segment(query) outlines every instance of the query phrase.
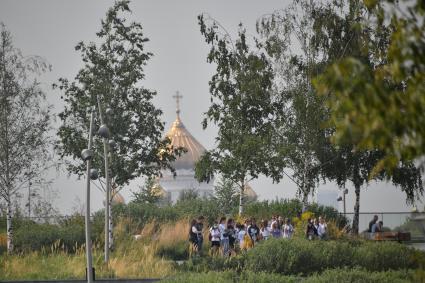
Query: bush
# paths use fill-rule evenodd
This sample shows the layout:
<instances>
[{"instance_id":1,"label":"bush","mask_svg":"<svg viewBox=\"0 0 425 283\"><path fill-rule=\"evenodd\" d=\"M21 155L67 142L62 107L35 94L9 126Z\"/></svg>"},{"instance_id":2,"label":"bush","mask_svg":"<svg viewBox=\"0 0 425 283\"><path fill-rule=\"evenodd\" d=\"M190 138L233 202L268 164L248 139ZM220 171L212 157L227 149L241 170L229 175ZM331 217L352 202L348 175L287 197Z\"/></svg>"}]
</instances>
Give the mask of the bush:
<instances>
[{"instance_id":1,"label":"bush","mask_svg":"<svg viewBox=\"0 0 425 283\"><path fill-rule=\"evenodd\" d=\"M288 218L292 219L301 216L302 206L301 200L293 199L281 199L271 201L253 202L249 204L245 207L245 215L249 217L254 217L258 219L269 219L273 215L279 215ZM314 203L309 205L308 211L317 217L322 215L328 221L332 221L340 228L341 228L348 224L348 219L342 215L335 209L331 207L324 206Z\"/></svg>"},{"instance_id":2,"label":"bush","mask_svg":"<svg viewBox=\"0 0 425 283\"><path fill-rule=\"evenodd\" d=\"M353 262L357 265L366 268L371 271L382 271L392 269L401 269L417 267L413 261L414 259L415 250L404 245L394 242L378 242L368 241L354 250Z\"/></svg>"},{"instance_id":3,"label":"bush","mask_svg":"<svg viewBox=\"0 0 425 283\"><path fill-rule=\"evenodd\" d=\"M189 245L188 241L180 241L171 246L169 245L163 246L159 246L156 253L158 256L173 260L184 260L188 259L189 255Z\"/></svg>"},{"instance_id":4,"label":"bush","mask_svg":"<svg viewBox=\"0 0 425 283\"><path fill-rule=\"evenodd\" d=\"M15 230L14 238L14 242L16 249L21 250L39 250L43 247L51 246L52 244L56 242L60 239L60 235L58 227L48 224L30 224L22 226Z\"/></svg>"},{"instance_id":5,"label":"bush","mask_svg":"<svg viewBox=\"0 0 425 283\"><path fill-rule=\"evenodd\" d=\"M366 270L356 269L330 269L332 270L327 270L320 274L316 274L303 280L302 282L309 283L338 283L342 282L361 283L379 283L383 282L400 283L404 283L415 282L413 278L413 271L403 271L405 270L397 271L371 272Z\"/></svg>"},{"instance_id":6,"label":"bush","mask_svg":"<svg viewBox=\"0 0 425 283\"><path fill-rule=\"evenodd\" d=\"M242 272L244 268L245 263L245 257L242 255L238 255L238 256L226 258L224 257L194 257L185 262L181 265L177 266L177 269L184 272L190 272L205 273L211 271L220 271L231 270L234 272Z\"/></svg>"},{"instance_id":7,"label":"bush","mask_svg":"<svg viewBox=\"0 0 425 283\"><path fill-rule=\"evenodd\" d=\"M361 242L335 241L310 241L302 239L270 239L258 245L247 253L246 264L246 268L253 271L264 271L287 274L300 274L307 275L316 272L320 272L329 268L360 267L370 271L384 271L390 269L406 269L415 268L419 265L412 259L416 251L404 245L390 242L369 242L365 241Z\"/></svg>"},{"instance_id":8,"label":"bush","mask_svg":"<svg viewBox=\"0 0 425 283\"><path fill-rule=\"evenodd\" d=\"M226 283L240 282L257 283L264 283L268 282L279 283L293 283L297 282L310 283L338 283L342 282L361 283L379 283L383 282L402 283L414 282L411 271L398 271L376 272L372 272L356 269L334 269L325 271L321 274L315 274L309 277L299 277L262 272L257 272L257 273L250 271L239 273L230 271L218 272L188 273L183 273L166 279L161 281L167 283L184 283L188 282L211 283L221 282Z\"/></svg>"},{"instance_id":9,"label":"bush","mask_svg":"<svg viewBox=\"0 0 425 283\"><path fill-rule=\"evenodd\" d=\"M264 273L265 272L255 273L249 271L241 273L240 274L232 271L225 271L223 272L216 272L194 273L183 273L163 280L160 282L171 283L184 283L188 282L195 283L218 283L216 282L225 283L243 282L252 283L266 283L270 282L277 283L291 283L300 282L300 279L295 277L289 276L284 276L276 274Z\"/></svg>"},{"instance_id":10,"label":"bush","mask_svg":"<svg viewBox=\"0 0 425 283\"><path fill-rule=\"evenodd\" d=\"M72 221L68 220L60 225L29 223L26 223L15 230L14 239L14 243L17 250L25 251L32 250L40 250L43 248L51 249L53 245L57 248L61 248L70 252L75 252L85 241L84 224L77 221Z\"/></svg>"}]
</instances>

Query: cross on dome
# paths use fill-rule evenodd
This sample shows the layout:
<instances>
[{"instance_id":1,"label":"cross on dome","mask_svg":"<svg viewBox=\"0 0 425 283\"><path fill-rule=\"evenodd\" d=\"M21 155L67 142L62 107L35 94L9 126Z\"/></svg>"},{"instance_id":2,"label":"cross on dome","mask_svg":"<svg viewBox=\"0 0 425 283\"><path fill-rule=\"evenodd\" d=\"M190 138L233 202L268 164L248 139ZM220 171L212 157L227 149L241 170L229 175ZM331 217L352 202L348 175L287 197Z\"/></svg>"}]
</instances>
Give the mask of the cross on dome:
<instances>
[{"instance_id":1,"label":"cross on dome","mask_svg":"<svg viewBox=\"0 0 425 283\"><path fill-rule=\"evenodd\" d=\"M176 95L175 95L172 97L176 99L176 109L177 117L179 117L180 111L180 99L184 96L180 95L179 91L176 91Z\"/></svg>"}]
</instances>

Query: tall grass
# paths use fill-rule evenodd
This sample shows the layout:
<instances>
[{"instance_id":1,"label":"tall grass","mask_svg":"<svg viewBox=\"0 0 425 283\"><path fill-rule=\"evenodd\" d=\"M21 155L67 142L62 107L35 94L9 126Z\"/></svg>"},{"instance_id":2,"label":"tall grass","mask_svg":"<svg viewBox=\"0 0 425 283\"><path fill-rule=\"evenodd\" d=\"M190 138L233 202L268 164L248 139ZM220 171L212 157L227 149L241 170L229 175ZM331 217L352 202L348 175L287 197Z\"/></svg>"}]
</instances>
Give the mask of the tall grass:
<instances>
[{"instance_id":1,"label":"tall grass","mask_svg":"<svg viewBox=\"0 0 425 283\"><path fill-rule=\"evenodd\" d=\"M6 255L0 256L0 280L45 279L84 279L85 275L86 260L84 247L79 248L75 253L71 254L61 249L60 245L55 244L50 249L18 254L10 256ZM156 257L156 247L153 245L148 245L130 240L121 243L117 250L112 253L109 265L107 267L103 262L103 254L100 247L95 247L93 258L93 264L96 270L96 278L160 278L173 274L174 271L172 263L163 259Z\"/></svg>"}]
</instances>

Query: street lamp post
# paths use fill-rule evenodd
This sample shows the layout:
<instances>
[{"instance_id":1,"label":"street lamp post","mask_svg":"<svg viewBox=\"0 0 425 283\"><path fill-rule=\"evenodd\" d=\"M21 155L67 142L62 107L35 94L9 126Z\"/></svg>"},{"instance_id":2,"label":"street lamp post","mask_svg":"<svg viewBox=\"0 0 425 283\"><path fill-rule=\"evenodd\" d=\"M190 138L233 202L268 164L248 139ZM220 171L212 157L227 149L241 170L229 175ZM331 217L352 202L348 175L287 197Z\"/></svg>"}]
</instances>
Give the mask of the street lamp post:
<instances>
[{"instance_id":1,"label":"street lamp post","mask_svg":"<svg viewBox=\"0 0 425 283\"><path fill-rule=\"evenodd\" d=\"M93 156L93 153L91 149L92 145L93 125L94 115L94 111L92 108L90 115L90 126L88 142L88 148L83 150L81 154L83 160L86 161L87 170L86 181L86 202L85 223L86 257L86 268L87 282L92 283L94 279L93 277L92 254L91 235L90 212L90 183L91 179L94 179L98 176L94 176L94 170L91 169L91 160Z\"/></svg>"},{"instance_id":2,"label":"street lamp post","mask_svg":"<svg viewBox=\"0 0 425 283\"><path fill-rule=\"evenodd\" d=\"M109 253L110 245L109 241L110 227L109 223L110 221L110 190L109 167L109 162L108 158L109 156L108 151L109 141L108 143L109 134L109 130L104 120L101 103L98 95L97 97L97 101L99 114L101 125L98 131L98 135L103 138L104 152L105 179L106 183L106 189L105 212L105 225L104 258L104 262L107 263L109 262Z\"/></svg>"}]
</instances>

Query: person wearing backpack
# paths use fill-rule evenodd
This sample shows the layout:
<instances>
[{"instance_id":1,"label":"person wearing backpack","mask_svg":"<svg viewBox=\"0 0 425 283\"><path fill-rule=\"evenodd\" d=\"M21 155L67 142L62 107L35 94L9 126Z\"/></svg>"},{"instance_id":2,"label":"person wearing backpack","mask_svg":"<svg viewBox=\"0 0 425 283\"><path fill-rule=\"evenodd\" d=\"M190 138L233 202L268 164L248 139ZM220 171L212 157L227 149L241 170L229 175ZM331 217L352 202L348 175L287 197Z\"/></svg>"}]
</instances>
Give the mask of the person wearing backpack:
<instances>
[{"instance_id":1,"label":"person wearing backpack","mask_svg":"<svg viewBox=\"0 0 425 283\"><path fill-rule=\"evenodd\" d=\"M197 223L196 219L192 219L191 223L190 221L189 236L189 244L190 242L189 256L190 256L195 252L197 252L198 248L197 249L198 243L197 229L196 225Z\"/></svg>"},{"instance_id":2,"label":"person wearing backpack","mask_svg":"<svg viewBox=\"0 0 425 283\"><path fill-rule=\"evenodd\" d=\"M202 251L203 239L203 224L204 218L203 216L199 216L197 220L197 222L192 230L197 236L197 244L196 246L197 250L196 250L198 255L201 255Z\"/></svg>"},{"instance_id":3,"label":"person wearing backpack","mask_svg":"<svg viewBox=\"0 0 425 283\"><path fill-rule=\"evenodd\" d=\"M313 240L315 236L317 230L316 230L314 225L310 217L307 222L307 225L305 233L307 239L309 240Z\"/></svg>"},{"instance_id":4,"label":"person wearing backpack","mask_svg":"<svg viewBox=\"0 0 425 283\"><path fill-rule=\"evenodd\" d=\"M210 252L211 256L217 256L220 248L220 237L221 235L219 227L217 223L215 222L209 231L209 240L211 241L211 245Z\"/></svg>"},{"instance_id":5,"label":"person wearing backpack","mask_svg":"<svg viewBox=\"0 0 425 283\"><path fill-rule=\"evenodd\" d=\"M229 255L231 255L235 253L235 245L237 238L237 233L234 221L232 220L234 219L229 218L227 222L227 228L229 239Z\"/></svg>"},{"instance_id":6,"label":"person wearing backpack","mask_svg":"<svg viewBox=\"0 0 425 283\"><path fill-rule=\"evenodd\" d=\"M237 237L238 235L238 241L240 250L243 250L244 248L244 237L246 234L245 226L243 224L239 224L238 227L238 232Z\"/></svg>"},{"instance_id":7,"label":"person wearing backpack","mask_svg":"<svg viewBox=\"0 0 425 283\"><path fill-rule=\"evenodd\" d=\"M291 238L293 233L294 229L289 218L286 218L286 222L283 227L283 237L289 239Z\"/></svg>"},{"instance_id":8,"label":"person wearing backpack","mask_svg":"<svg viewBox=\"0 0 425 283\"><path fill-rule=\"evenodd\" d=\"M260 226L260 238L264 240L265 240L269 239L270 235L270 230L268 226L268 221L266 220L262 220Z\"/></svg>"},{"instance_id":9,"label":"person wearing backpack","mask_svg":"<svg viewBox=\"0 0 425 283\"><path fill-rule=\"evenodd\" d=\"M221 217L219 224L220 236L222 251L222 255L224 256L228 256L229 254L229 232L226 223L226 219L225 217Z\"/></svg>"},{"instance_id":10,"label":"person wearing backpack","mask_svg":"<svg viewBox=\"0 0 425 283\"><path fill-rule=\"evenodd\" d=\"M253 218L248 222L249 224L247 230L247 232L251 239L253 244L258 241L260 232L260 230L256 224L256 222L255 218Z\"/></svg>"}]
</instances>

